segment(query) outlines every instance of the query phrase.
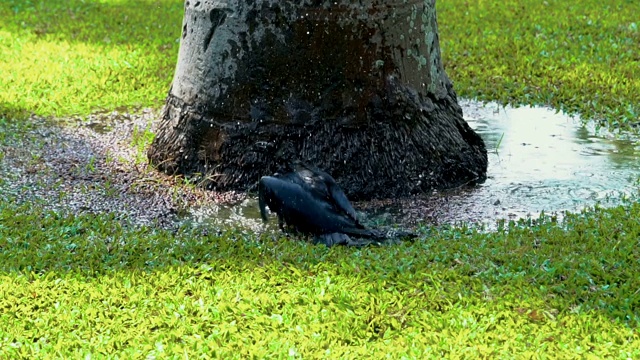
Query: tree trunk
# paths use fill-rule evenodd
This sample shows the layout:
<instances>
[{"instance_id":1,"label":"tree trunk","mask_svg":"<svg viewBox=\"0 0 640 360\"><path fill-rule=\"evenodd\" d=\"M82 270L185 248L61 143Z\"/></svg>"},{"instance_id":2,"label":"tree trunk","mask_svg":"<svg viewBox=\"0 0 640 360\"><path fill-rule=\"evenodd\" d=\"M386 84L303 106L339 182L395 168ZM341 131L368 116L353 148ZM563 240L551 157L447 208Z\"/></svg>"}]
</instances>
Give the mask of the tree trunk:
<instances>
[{"instance_id":1,"label":"tree trunk","mask_svg":"<svg viewBox=\"0 0 640 360\"><path fill-rule=\"evenodd\" d=\"M486 178L487 156L484 142L465 122L454 91L441 62L434 0L307 0L303 1L277 0L186 1L181 43L176 71L155 139L148 153L150 161L164 172L200 176L205 184L221 190L250 188L263 175L272 174L284 164L296 159L307 161L331 173L353 200L391 197L481 182Z\"/></svg>"}]
</instances>

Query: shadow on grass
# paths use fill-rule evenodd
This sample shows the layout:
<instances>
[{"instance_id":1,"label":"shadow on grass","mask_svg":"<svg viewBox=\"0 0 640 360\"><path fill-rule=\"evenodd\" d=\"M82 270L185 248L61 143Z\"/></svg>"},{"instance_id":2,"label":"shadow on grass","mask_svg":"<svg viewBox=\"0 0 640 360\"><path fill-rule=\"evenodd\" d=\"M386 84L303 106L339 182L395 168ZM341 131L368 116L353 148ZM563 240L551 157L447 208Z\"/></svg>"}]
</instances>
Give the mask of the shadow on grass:
<instances>
[{"instance_id":1,"label":"shadow on grass","mask_svg":"<svg viewBox=\"0 0 640 360\"><path fill-rule=\"evenodd\" d=\"M558 224L551 217L506 224L496 232L485 233L463 227L443 228L427 231L415 242L389 246L358 249L339 247L329 249L269 232L259 234L231 227L222 228L183 226L172 231L131 224L130 219L117 214L115 210L105 213L73 212L53 212L42 200L18 201L4 192L0 197L0 272L14 276L78 276L88 281L115 273L165 273L177 268L198 273L206 272L212 277L233 275L248 280L256 270L276 282L283 284L311 277L355 279L377 288L405 292L425 288L439 295L435 300L441 307L460 306L470 299L499 298L522 294L535 299L549 307L569 311L576 308L597 309L614 318L636 322L640 305L640 248L637 243L640 238L640 204L632 203L619 207L567 216L564 224ZM11 147L24 147L27 153L38 158L37 132L19 133L33 127L27 121L0 129L11 134ZM82 161L97 161L93 166L100 167L110 148L93 148L87 137L75 136L76 146L86 152L92 149L92 155L73 159L74 166L81 169L88 168ZM108 178L94 177L93 188L104 188ZM7 143L0 143L0 151L6 147ZM64 146L54 142L46 146ZM36 189L26 188L27 193ZM67 186L78 186L72 182Z\"/></svg>"},{"instance_id":2,"label":"shadow on grass","mask_svg":"<svg viewBox=\"0 0 640 360\"><path fill-rule=\"evenodd\" d=\"M8 119L19 120L27 119L30 114L27 110L19 107L14 104L0 101L0 118Z\"/></svg>"},{"instance_id":3,"label":"shadow on grass","mask_svg":"<svg viewBox=\"0 0 640 360\"><path fill-rule=\"evenodd\" d=\"M6 102L0 108L0 115L24 119L26 112L45 116L86 115L97 109L119 106L148 106L158 104L163 100L170 85L179 46L184 2L173 0L145 1L124 1L120 0L88 1L74 0L28 1L2 0L0 4L0 72L4 74L0 80L0 102Z\"/></svg>"},{"instance_id":4,"label":"shadow on grass","mask_svg":"<svg viewBox=\"0 0 640 360\"><path fill-rule=\"evenodd\" d=\"M257 294L266 285L274 297L279 297L279 286L291 291L292 285L310 286L309 282L333 281L339 292L348 292L356 285L361 293L370 291L381 296L415 297L430 312L441 312L521 297L521 301L511 302L509 311L531 313L532 308L521 309L524 302L550 314L595 310L614 319L637 325L640 305L640 246L640 203L631 203L620 207L567 216L563 225L550 218L505 224L497 232L485 233L464 226L426 230L418 240L391 246L358 249L339 247L329 249L271 233L254 233L230 227L181 227L171 231L151 226L132 225L128 218L113 211L100 214L51 211L36 199L20 204L10 194L0 193L0 276L24 279L73 279L93 284L109 277L116 282L143 274L182 283L193 277L208 283L239 283ZM8 127L13 139L20 138L20 128ZM103 159L107 155L97 148L94 159ZM78 147L84 149L92 147L87 139L77 138L87 143ZM93 185L97 188L106 186L98 177ZM22 137L27 151L32 139ZM78 169L88 165L76 162ZM0 152L6 144L0 142Z\"/></svg>"},{"instance_id":5,"label":"shadow on grass","mask_svg":"<svg viewBox=\"0 0 640 360\"><path fill-rule=\"evenodd\" d=\"M308 278L357 279L358 283L409 294L420 288L438 294L436 301L442 309L463 306L467 303L522 296L522 300L543 307L540 311L565 312L594 310L634 326L638 325L640 253L636 241L640 233L637 226L606 224L611 213L598 211L591 215L570 217L564 228L547 220L537 224L513 224L497 233L485 234L462 228L434 230L413 243L359 249L339 247L329 249L271 233L256 234L232 228L202 230L184 227L172 232L151 227L131 226L114 214L61 215L39 209L37 205L15 206L4 200L0 206L0 272L37 278L53 274L91 279L119 272L140 273L172 272L178 269L200 275L224 278L230 276L249 279L254 271L279 284L304 281ZM633 212L640 211L640 205L632 205ZM596 243L600 248L588 248ZM520 305L513 303L514 311Z\"/></svg>"},{"instance_id":6,"label":"shadow on grass","mask_svg":"<svg viewBox=\"0 0 640 360\"><path fill-rule=\"evenodd\" d=\"M72 42L86 42L106 45L152 43L156 42L160 44L168 39L175 40L179 38L183 13L184 1L180 0L95 1L73 0L42 0L38 1L4 0L1 13L4 20L0 27L16 34L31 34L38 38L47 38Z\"/></svg>"}]
</instances>

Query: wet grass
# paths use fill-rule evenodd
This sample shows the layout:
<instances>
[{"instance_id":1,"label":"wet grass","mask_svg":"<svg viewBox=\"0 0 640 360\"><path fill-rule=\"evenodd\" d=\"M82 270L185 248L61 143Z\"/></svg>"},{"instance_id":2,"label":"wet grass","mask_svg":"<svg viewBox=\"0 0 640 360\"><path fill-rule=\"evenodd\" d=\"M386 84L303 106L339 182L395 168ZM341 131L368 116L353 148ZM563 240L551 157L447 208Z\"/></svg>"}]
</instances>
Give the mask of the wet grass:
<instances>
[{"instance_id":1,"label":"wet grass","mask_svg":"<svg viewBox=\"0 0 640 360\"><path fill-rule=\"evenodd\" d=\"M640 207L638 203L568 215L562 224L549 217L506 223L493 233L480 232L465 226L423 230L420 240L391 247L355 249L325 247L231 229L182 228L175 232L131 225L116 215L61 214L45 211L38 202L18 206L10 194L0 193L0 358L87 357L170 358L212 355L223 358L255 357L356 358L497 358L640 357ZM499 2L439 2L441 38L447 69L462 96L516 103L547 104L620 125L637 121L639 85L637 49L640 42L633 18L640 10L637 2L513 1ZM176 59L183 1L22 1L0 0L0 139L0 162L33 126L18 120L28 113L63 116L119 107L158 104L167 92ZM130 146L143 149L150 135L145 131L138 132Z\"/></svg>"}]
</instances>

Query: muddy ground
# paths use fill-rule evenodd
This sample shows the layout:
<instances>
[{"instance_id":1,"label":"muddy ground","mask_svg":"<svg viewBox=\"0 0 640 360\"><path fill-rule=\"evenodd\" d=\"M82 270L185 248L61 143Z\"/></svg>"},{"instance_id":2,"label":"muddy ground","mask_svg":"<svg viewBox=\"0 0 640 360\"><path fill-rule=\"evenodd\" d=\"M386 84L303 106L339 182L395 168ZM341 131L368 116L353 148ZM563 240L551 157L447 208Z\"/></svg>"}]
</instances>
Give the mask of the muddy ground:
<instances>
[{"instance_id":1,"label":"muddy ground","mask_svg":"<svg viewBox=\"0 0 640 360\"><path fill-rule=\"evenodd\" d=\"M145 142L159 113L151 109L143 109L132 113L115 111L65 119L49 119L33 116L24 124L3 124L5 135L0 147L0 198L21 203L37 202L46 209L70 214L93 213L116 213L123 219L135 224L174 228L195 209L213 204L235 204L245 199L248 194L236 192L219 192L204 190L180 177L169 176L154 170L146 161ZM379 200L354 203L356 208L371 217L382 216L385 223L396 223L404 227L413 227L418 223L435 224L477 220L470 205L470 211L451 211L449 198L464 196L464 188L449 194L433 196L429 194L410 198ZM450 218L453 213L469 214L464 218Z\"/></svg>"}]
</instances>

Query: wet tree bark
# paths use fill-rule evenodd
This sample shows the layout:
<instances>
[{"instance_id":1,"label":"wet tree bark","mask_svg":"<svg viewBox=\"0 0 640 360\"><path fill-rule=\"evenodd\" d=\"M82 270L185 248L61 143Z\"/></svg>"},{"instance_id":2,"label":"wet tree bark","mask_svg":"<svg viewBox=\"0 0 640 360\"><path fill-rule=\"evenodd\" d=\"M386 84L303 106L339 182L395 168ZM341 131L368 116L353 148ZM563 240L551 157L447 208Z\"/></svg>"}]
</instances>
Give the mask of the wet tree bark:
<instances>
[{"instance_id":1,"label":"wet tree bark","mask_svg":"<svg viewBox=\"0 0 640 360\"><path fill-rule=\"evenodd\" d=\"M186 1L179 57L173 83L169 92L155 139L148 153L150 162L165 172L199 176L203 183L217 189L249 189L263 175L270 174L292 160L301 159L316 165L332 174L352 199L391 197L481 182L486 178L487 156L484 142L465 122L454 91L441 62L434 0L254 0Z\"/></svg>"}]
</instances>

